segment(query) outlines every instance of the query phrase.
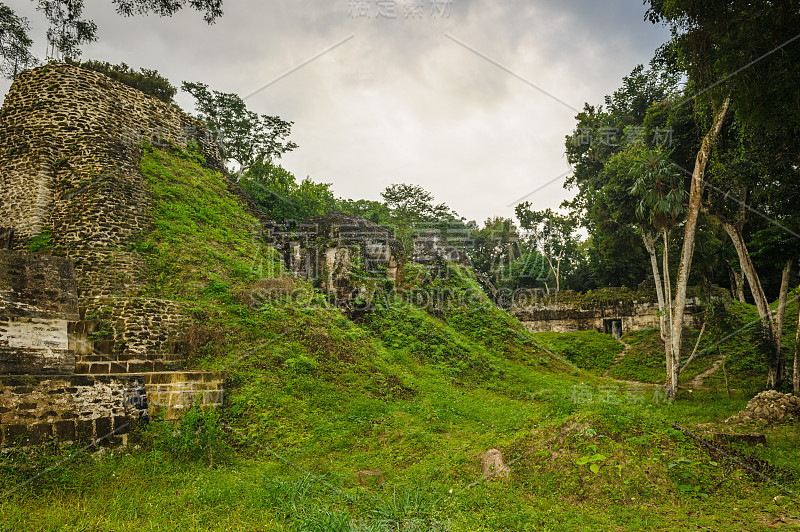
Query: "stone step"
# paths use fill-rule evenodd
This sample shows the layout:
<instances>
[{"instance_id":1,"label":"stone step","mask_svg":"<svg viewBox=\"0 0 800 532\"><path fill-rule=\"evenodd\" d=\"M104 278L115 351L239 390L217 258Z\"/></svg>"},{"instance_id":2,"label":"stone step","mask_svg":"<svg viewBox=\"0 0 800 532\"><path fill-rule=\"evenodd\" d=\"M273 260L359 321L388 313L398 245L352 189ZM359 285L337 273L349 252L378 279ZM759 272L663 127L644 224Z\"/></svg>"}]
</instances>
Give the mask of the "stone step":
<instances>
[{"instance_id":1,"label":"stone step","mask_svg":"<svg viewBox=\"0 0 800 532\"><path fill-rule=\"evenodd\" d=\"M110 374L135 374L168 371L170 365L180 364L184 360L183 356L176 354L162 354L149 357L145 360L135 357L125 359L121 356L83 355L78 357L75 364L75 374L93 374L97 375Z\"/></svg>"},{"instance_id":2,"label":"stone step","mask_svg":"<svg viewBox=\"0 0 800 532\"><path fill-rule=\"evenodd\" d=\"M224 396L224 374L215 372L193 371L175 371L171 372L159 372L142 374L147 397L148 409L151 415L164 408L165 418L169 420L178 419L186 409L190 408L198 400L200 405L216 407L222 405Z\"/></svg>"}]
</instances>

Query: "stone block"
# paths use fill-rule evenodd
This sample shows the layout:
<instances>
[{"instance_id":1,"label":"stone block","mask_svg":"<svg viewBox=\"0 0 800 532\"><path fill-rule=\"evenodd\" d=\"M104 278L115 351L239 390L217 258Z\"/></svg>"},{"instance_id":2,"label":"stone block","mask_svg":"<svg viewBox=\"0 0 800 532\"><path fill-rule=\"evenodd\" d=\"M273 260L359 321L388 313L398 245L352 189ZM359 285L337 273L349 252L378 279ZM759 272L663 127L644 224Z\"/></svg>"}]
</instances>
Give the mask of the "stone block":
<instances>
[{"instance_id":1,"label":"stone block","mask_svg":"<svg viewBox=\"0 0 800 532\"><path fill-rule=\"evenodd\" d=\"M94 429L92 420L80 419L76 421L76 429L75 429L77 441L88 443L94 439Z\"/></svg>"},{"instance_id":2,"label":"stone block","mask_svg":"<svg viewBox=\"0 0 800 532\"><path fill-rule=\"evenodd\" d=\"M101 417L95 419L95 438L98 439L109 436L113 431L113 423L112 418L108 417Z\"/></svg>"},{"instance_id":3,"label":"stone block","mask_svg":"<svg viewBox=\"0 0 800 532\"><path fill-rule=\"evenodd\" d=\"M110 373L110 363L91 363L90 368L90 374L99 375L105 375Z\"/></svg>"},{"instance_id":4,"label":"stone block","mask_svg":"<svg viewBox=\"0 0 800 532\"><path fill-rule=\"evenodd\" d=\"M49 423L41 423L30 426L30 443L34 445L45 443L52 440L54 438L53 425Z\"/></svg>"},{"instance_id":5,"label":"stone block","mask_svg":"<svg viewBox=\"0 0 800 532\"><path fill-rule=\"evenodd\" d=\"M54 428L55 438L60 441L74 441L76 433L75 421L63 420L61 421L57 421L53 424Z\"/></svg>"},{"instance_id":6,"label":"stone block","mask_svg":"<svg viewBox=\"0 0 800 532\"><path fill-rule=\"evenodd\" d=\"M31 435L28 425L18 424L14 424L12 425L6 425L2 427L4 435L4 444L11 446L22 446L30 444Z\"/></svg>"},{"instance_id":7,"label":"stone block","mask_svg":"<svg viewBox=\"0 0 800 532\"><path fill-rule=\"evenodd\" d=\"M113 417L113 426L115 434L128 434L131 430L131 422L129 418L124 416Z\"/></svg>"}]
</instances>

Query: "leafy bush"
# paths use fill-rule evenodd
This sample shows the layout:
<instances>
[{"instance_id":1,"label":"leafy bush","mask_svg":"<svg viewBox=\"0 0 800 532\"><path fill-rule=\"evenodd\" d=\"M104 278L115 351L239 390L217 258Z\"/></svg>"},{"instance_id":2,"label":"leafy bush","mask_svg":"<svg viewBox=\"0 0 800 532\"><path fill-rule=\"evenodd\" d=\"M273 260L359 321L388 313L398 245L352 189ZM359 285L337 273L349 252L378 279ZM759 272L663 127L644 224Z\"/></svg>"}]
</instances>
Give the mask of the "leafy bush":
<instances>
[{"instance_id":1,"label":"leafy bush","mask_svg":"<svg viewBox=\"0 0 800 532\"><path fill-rule=\"evenodd\" d=\"M91 60L83 62L74 61L67 59L67 63L77 66L99 72L117 81L132 87L146 94L153 96L166 103L170 104L177 90L168 80L159 74L157 70L141 68L138 72L123 62L117 65L106 62Z\"/></svg>"},{"instance_id":2,"label":"leafy bush","mask_svg":"<svg viewBox=\"0 0 800 532\"><path fill-rule=\"evenodd\" d=\"M30 252L34 252L49 249L51 244L51 234L49 230L46 229L32 239L28 244L28 248Z\"/></svg>"},{"instance_id":3,"label":"leafy bush","mask_svg":"<svg viewBox=\"0 0 800 532\"><path fill-rule=\"evenodd\" d=\"M144 440L153 448L166 453L175 461L194 462L207 461L208 465L213 465L215 456L219 459L224 458L229 449L222 426L221 415L219 409L200 406L198 400L185 412L176 426L160 417L152 420L148 425L144 435Z\"/></svg>"}]
</instances>

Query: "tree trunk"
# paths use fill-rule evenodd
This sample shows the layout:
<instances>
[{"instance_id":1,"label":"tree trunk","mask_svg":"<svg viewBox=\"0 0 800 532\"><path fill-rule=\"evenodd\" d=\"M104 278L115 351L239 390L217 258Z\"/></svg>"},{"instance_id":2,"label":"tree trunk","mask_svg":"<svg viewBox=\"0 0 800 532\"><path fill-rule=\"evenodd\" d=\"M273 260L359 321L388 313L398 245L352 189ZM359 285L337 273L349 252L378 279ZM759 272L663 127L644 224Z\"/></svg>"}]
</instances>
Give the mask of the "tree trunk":
<instances>
[{"instance_id":1,"label":"tree trunk","mask_svg":"<svg viewBox=\"0 0 800 532\"><path fill-rule=\"evenodd\" d=\"M671 337L673 365L671 369L672 374L668 375L666 395L669 399L674 399L677 391L678 377L676 367L679 366L682 332L688 282L696 239L697 223L702 203L704 184L703 178L711 150L720 131L730 103L730 98L726 98L721 107L717 112L712 126L705 136L698 152L692 176L684 239L676 284L676 290L673 308L673 321L671 327Z\"/></svg>"},{"instance_id":2,"label":"tree trunk","mask_svg":"<svg viewBox=\"0 0 800 532\"><path fill-rule=\"evenodd\" d=\"M665 229L662 232L662 237L664 246L663 253L663 265L664 293L667 301L672 302L671 282L669 268L669 231ZM672 305L667 306L669 323L672 324L673 314ZM671 335L670 329L667 333Z\"/></svg>"},{"instance_id":3,"label":"tree trunk","mask_svg":"<svg viewBox=\"0 0 800 532\"><path fill-rule=\"evenodd\" d=\"M560 267L561 257L559 254L559 256L556 260L555 281L556 279L556 293L560 292Z\"/></svg>"},{"instance_id":4,"label":"tree trunk","mask_svg":"<svg viewBox=\"0 0 800 532\"><path fill-rule=\"evenodd\" d=\"M642 232L642 237L644 244L649 255L655 283L659 312L659 327L662 340L666 346L668 342L665 301L665 300L655 247L657 237L651 233L646 233Z\"/></svg>"},{"instance_id":5,"label":"tree trunk","mask_svg":"<svg viewBox=\"0 0 800 532\"><path fill-rule=\"evenodd\" d=\"M788 259L784 265L782 272L782 277L779 295L778 306L775 317L776 341L776 363L774 369L776 384L783 382L786 377L785 358L785 354L782 348L782 343L783 327L787 303L789 287L789 281L792 269L793 259Z\"/></svg>"},{"instance_id":6,"label":"tree trunk","mask_svg":"<svg viewBox=\"0 0 800 532\"><path fill-rule=\"evenodd\" d=\"M798 312L798 321L797 326L793 370L794 368L793 377L793 391L795 395L800 395L800 309Z\"/></svg>"},{"instance_id":7,"label":"tree trunk","mask_svg":"<svg viewBox=\"0 0 800 532\"><path fill-rule=\"evenodd\" d=\"M679 374L683 372L687 368L691 362L695 357L702 338L708 322L704 322L699 333L696 343L692 352L689 358L683 366L679 371Z\"/></svg>"},{"instance_id":8,"label":"tree trunk","mask_svg":"<svg viewBox=\"0 0 800 532\"><path fill-rule=\"evenodd\" d=\"M732 297L742 303L746 302L744 292L744 279L740 272L734 268L728 263L726 263L728 267L731 284Z\"/></svg>"},{"instance_id":9,"label":"tree trunk","mask_svg":"<svg viewBox=\"0 0 800 532\"><path fill-rule=\"evenodd\" d=\"M666 382L668 389L672 389L677 390L679 374L679 360L675 359L672 340L674 332L672 318L673 320L672 296L669 267L669 232L665 229L662 230L663 250L662 254L663 264L663 274L664 292L667 303L667 321L668 325L666 330L665 355L667 362L666 366L667 370L667 378Z\"/></svg>"},{"instance_id":10,"label":"tree trunk","mask_svg":"<svg viewBox=\"0 0 800 532\"><path fill-rule=\"evenodd\" d=\"M777 329L776 324L770 309L768 300L761 284L756 270L753 264L739 226L726 222L721 223L731 239L740 261L744 274L747 279L753 298L771 345L770 364L767 382L767 388L774 388L778 380L778 375L776 370L780 349L780 336Z\"/></svg>"}]
</instances>

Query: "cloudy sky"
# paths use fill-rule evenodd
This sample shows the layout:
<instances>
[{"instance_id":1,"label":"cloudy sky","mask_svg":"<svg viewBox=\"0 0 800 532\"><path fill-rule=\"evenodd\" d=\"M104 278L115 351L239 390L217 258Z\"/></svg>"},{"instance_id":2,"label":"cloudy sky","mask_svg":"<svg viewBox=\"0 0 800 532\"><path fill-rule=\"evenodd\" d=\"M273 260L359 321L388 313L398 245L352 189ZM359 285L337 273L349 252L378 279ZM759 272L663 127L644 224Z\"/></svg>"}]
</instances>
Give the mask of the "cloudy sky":
<instances>
[{"instance_id":1,"label":"cloudy sky","mask_svg":"<svg viewBox=\"0 0 800 532\"><path fill-rule=\"evenodd\" d=\"M84 15L98 23L99 41L85 46L83 57L156 69L178 87L183 80L205 82L213 89L245 95L250 109L294 121L292 138L301 146L281 162L299 178L332 183L337 197L376 199L387 185L401 182L421 185L464 217L482 222L491 215L513 216L513 205L523 197L537 208L556 207L572 194L562 186L569 169L563 153L564 139L574 127L574 117L585 101L599 104L638 63L648 63L656 48L668 38L668 30L643 21L644 7L640 0L449 0L353 1L349 0L224 0L224 17L208 27L199 13L187 9L171 18L118 16L109 0L87 0ZM37 56L44 57L46 22L31 0L3 0L31 23ZM193 98L182 92L175 98L184 109L193 110ZM0 81L0 95L7 93L9 82Z\"/></svg>"}]
</instances>

